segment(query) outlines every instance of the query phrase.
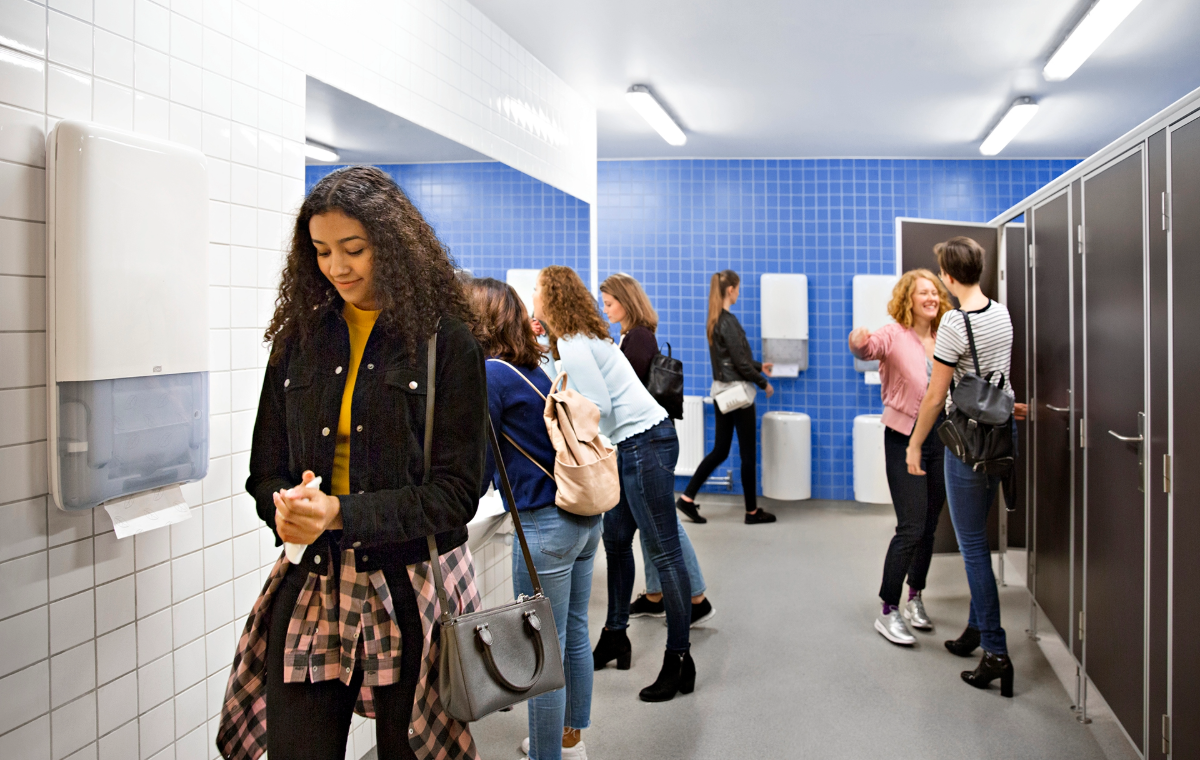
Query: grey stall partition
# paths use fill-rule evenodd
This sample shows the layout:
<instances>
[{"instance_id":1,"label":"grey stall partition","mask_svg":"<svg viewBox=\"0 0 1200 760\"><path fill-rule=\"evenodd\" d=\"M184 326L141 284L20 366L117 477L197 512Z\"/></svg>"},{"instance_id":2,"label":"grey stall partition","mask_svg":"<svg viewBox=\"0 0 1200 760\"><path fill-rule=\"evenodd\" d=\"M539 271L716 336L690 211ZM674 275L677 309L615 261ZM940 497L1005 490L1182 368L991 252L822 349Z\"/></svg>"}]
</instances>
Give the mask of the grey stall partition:
<instances>
[{"instance_id":1,"label":"grey stall partition","mask_svg":"<svg viewBox=\"0 0 1200 760\"><path fill-rule=\"evenodd\" d=\"M1054 627L1065 637L1070 637L1072 610L1071 585L1072 542L1072 395L1071 242L1072 232L1069 188L1033 209L1033 252L1030 271L1033 310L1033 380L1030 398L1031 413L1029 443L1032 467L1034 531L1033 545L1036 552L1035 597Z\"/></svg>"},{"instance_id":2,"label":"grey stall partition","mask_svg":"<svg viewBox=\"0 0 1200 760\"><path fill-rule=\"evenodd\" d=\"M1169 479L1173 548L1171 568L1171 615L1169 664L1172 726L1166 732L1175 758L1200 758L1200 648L1196 643L1200 614L1196 603L1200 596L1200 562L1197 558L1200 545L1200 405L1197 401L1196 387L1200 372L1200 352L1197 348L1200 334L1200 114L1196 114L1172 128L1169 143L1169 217L1172 290L1171 295L1172 384L1170 429L1171 443Z\"/></svg>"},{"instance_id":3,"label":"grey stall partition","mask_svg":"<svg viewBox=\"0 0 1200 760\"><path fill-rule=\"evenodd\" d=\"M1144 703L1145 499L1144 488L1145 378L1145 329L1143 196L1144 148L1140 146L1083 180L1085 358L1086 492L1084 660L1086 670L1139 750L1144 747Z\"/></svg>"}]
</instances>

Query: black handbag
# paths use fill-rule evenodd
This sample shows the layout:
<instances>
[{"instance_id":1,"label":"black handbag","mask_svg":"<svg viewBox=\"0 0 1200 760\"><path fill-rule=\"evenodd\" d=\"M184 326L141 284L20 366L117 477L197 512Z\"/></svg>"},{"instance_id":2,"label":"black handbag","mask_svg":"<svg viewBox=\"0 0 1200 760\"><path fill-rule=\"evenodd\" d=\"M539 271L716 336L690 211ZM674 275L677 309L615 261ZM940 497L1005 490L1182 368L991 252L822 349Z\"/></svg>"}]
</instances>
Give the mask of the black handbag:
<instances>
[{"instance_id":1,"label":"black handbag","mask_svg":"<svg viewBox=\"0 0 1200 760\"><path fill-rule=\"evenodd\" d=\"M962 311L975 372L964 375L957 385L952 384L951 395L955 408L938 429L938 436L954 455L977 471L1004 478L1012 472L1015 455L1012 423L1014 399L1004 392L1005 378L1002 373L991 372L986 376L981 375L974 338L968 315ZM998 386L990 381L998 375Z\"/></svg>"},{"instance_id":2,"label":"black handbag","mask_svg":"<svg viewBox=\"0 0 1200 760\"><path fill-rule=\"evenodd\" d=\"M487 422L489 440L502 486L534 592L532 597L520 596L511 603L458 616L452 614L443 578L435 536L427 537L433 576L441 610L438 628L440 639L438 693L446 713L456 720L470 722L517 703L565 686L565 676L557 632L550 601L543 593L525 538L496 436L489 415ZM436 364L436 333L429 343L424 456L424 481L428 482L431 473Z\"/></svg>"},{"instance_id":3,"label":"black handbag","mask_svg":"<svg viewBox=\"0 0 1200 760\"><path fill-rule=\"evenodd\" d=\"M659 353L652 357L647 377L646 386L652 396L668 413L671 418L681 420L683 416L683 391L684 379L682 362L673 358L670 344L666 343L667 355Z\"/></svg>"}]
</instances>

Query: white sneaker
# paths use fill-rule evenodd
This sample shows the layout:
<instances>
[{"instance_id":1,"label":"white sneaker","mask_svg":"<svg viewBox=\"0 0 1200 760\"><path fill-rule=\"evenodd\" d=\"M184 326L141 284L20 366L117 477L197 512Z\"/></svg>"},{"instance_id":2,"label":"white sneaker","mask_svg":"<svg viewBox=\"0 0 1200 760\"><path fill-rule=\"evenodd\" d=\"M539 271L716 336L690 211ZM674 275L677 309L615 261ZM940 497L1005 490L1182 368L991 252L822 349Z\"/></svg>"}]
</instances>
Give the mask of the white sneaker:
<instances>
[{"instance_id":1,"label":"white sneaker","mask_svg":"<svg viewBox=\"0 0 1200 760\"><path fill-rule=\"evenodd\" d=\"M562 748L561 756L563 760L587 760L586 751L584 742L580 741L580 743L570 748ZM528 760L530 745L529 737L526 737L521 743L520 748L526 757L524 760Z\"/></svg>"},{"instance_id":2,"label":"white sneaker","mask_svg":"<svg viewBox=\"0 0 1200 760\"><path fill-rule=\"evenodd\" d=\"M915 638L908 628L899 610L895 609L887 615L879 615L876 620L874 626L879 633L894 644L905 646L912 646L915 642Z\"/></svg>"}]
</instances>

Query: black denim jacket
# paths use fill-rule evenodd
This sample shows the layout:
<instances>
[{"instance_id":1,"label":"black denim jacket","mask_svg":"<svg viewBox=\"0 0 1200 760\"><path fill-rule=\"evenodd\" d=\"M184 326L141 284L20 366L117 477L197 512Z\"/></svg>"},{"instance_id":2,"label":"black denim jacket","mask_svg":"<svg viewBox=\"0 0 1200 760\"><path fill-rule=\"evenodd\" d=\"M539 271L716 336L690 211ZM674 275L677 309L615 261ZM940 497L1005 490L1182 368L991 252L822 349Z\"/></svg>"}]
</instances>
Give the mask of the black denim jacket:
<instances>
[{"instance_id":1,"label":"black denim jacket","mask_svg":"<svg viewBox=\"0 0 1200 760\"><path fill-rule=\"evenodd\" d=\"M339 496L343 531L328 531L314 544L328 549L308 553L321 559L313 569L326 575L335 549L355 547L357 565L364 570L382 569L389 574L428 557L426 535L435 534L442 554L466 542L466 525L475 513L483 475L487 405L486 379L482 349L462 321L443 317L438 335L431 483L422 486L427 368L424 342L414 363L400 341L376 329L368 338L353 391L351 421L349 495ZM331 312L303 347L293 339L280 362L267 368L253 434L247 490L255 499L259 516L275 530L274 492L298 484L306 468L323 478L322 490L329 493L340 410L350 355L349 330L340 312Z\"/></svg>"},{"instance_id":2,"label":"black denim jacket","mask_svg":"<svg viewBox=\"0 0 1200 760\"><path fill-rule=\"evenodd\" d=\"M765 390L768 382L765 376L761 373L762 365L753 358L752 352L744 331L736 317L724 309L717 319L710 345L710 358L712 365L714 380L726 382L748 381Z\"/></svg>"}]
</instances>

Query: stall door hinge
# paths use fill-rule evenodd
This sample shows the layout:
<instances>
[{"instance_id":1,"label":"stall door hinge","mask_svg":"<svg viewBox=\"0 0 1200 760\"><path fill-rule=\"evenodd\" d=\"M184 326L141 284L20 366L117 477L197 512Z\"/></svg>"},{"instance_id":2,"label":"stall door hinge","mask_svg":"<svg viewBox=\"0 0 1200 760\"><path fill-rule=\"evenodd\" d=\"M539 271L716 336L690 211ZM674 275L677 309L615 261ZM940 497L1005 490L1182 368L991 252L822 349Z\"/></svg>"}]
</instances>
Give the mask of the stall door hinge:
<instances>
[{"instance_id":1,"label":"stall door hinge","mask_svg":"<svg viewBox=\"0 0 1200 760\"><path fill-rule=\"evenodd\" d=\"M1162 717L1162 755L1171 755L1170 715L1164 714Z\"/></svg>"},{"instance_id":2,"label":"stall door hinge","mask_svg":"<svg viewBox=\"0 0 1200 760\"><path fill-rule=\"evenodd\" d=\"M1079 446L1081 449L1086 448L1086 418L1080 418L1079 439Z\"/></svg>"},{"instance_id":3,"label":"stall door hinge","mask_svg":"<svg viewBox=\"0 0 1200 760\"><path fill-rule=\"evenodd\" d=\"M1171 455L1165 454L1163 457L1163 489L1164 493L1171 493L1172 469L1172 462Z\"/></svg>"},{"instance_id":4,"label":"stall door hinge","mask_svg":"<svg viewBox=\"0 0 1200 760\"><path fill-rule=\"evenodd\" d=\"M1036 264L1036 260L1037 248L1036 244L1032 244L1029 246L1028 257L1028 265L1030 269L1035 268Z\"/></svg>"},{"instance_id":5,"label":"stall door hinge","mask_svg":"<svg viewBox=\"0 0 1200 760\"><path fill-rule=\"evenodd\" d=\"M1078 637L1081 642L1085 640L1086 634L1086 622L1085 611L1081 610L1078 614Z\"/></svg>"},{"instance_id":6,"label":"stall door hinge","mask_svg":"<svg viewBox=\"0 0 1200 760\"><path fill-rule=\"evenodd\" d=\"M1170 227L1170 197L1169 192L1165 191L1161 193L1161 208L1162 230L1165 231L1169 231Z\"/></svg>"},{"instance_id":7,"label":"stall door hinge","mask_svg":"<svg viewBox=\"0 0 1200 760\"><path fill-rule=\"evenodd\" d=\"M1077 251L1079 255L1083 255L1084 251L1084 228L1082 224L1078 224L1077 227Z\"/></svg>"}]
</instances>

